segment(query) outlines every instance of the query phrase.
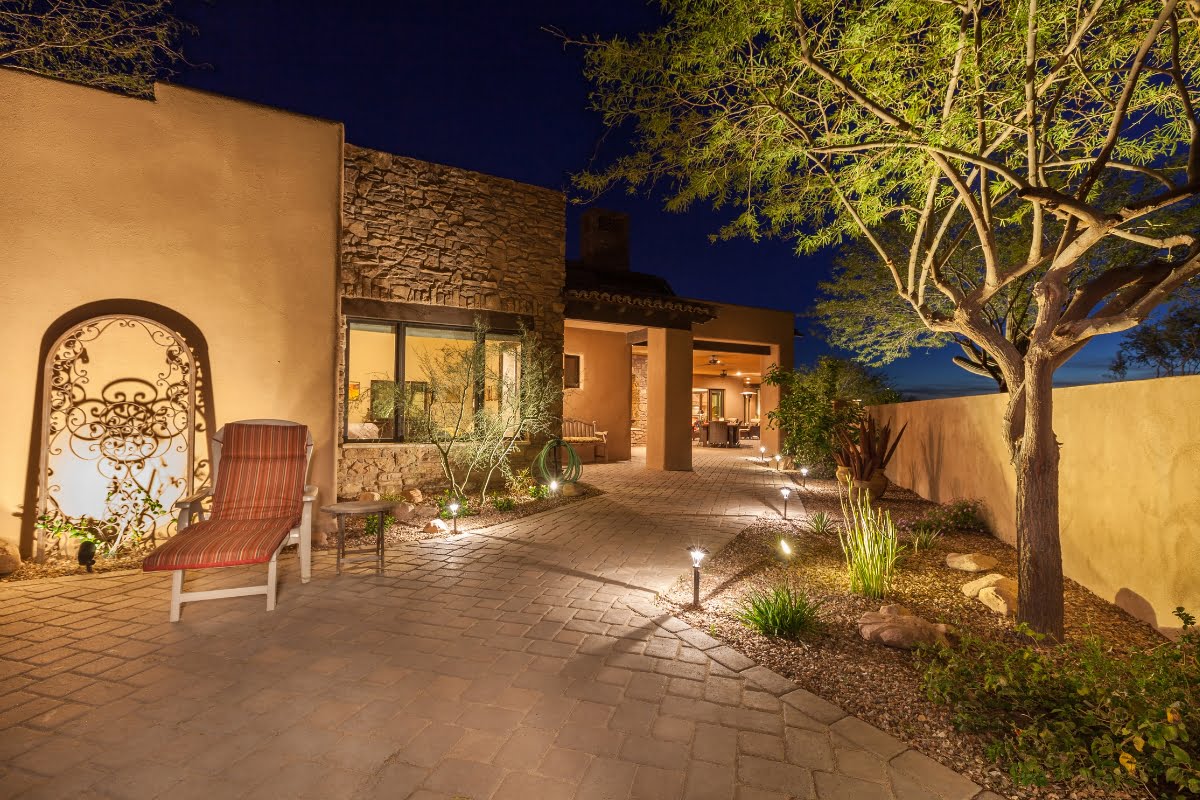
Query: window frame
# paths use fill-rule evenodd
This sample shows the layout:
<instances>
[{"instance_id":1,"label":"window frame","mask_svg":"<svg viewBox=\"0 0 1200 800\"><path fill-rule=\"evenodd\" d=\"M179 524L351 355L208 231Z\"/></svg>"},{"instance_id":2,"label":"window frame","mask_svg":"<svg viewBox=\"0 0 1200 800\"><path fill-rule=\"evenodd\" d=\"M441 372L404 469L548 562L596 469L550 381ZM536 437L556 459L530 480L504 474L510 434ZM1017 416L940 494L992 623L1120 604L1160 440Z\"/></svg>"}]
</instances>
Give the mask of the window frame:
<instances>
[{"instance_id":1,"label":"window frame","mask_svg":"<svg viewBox=\"0 0 1200 800\"><path fill-rule=\"evenodd\" d=\"M428 329L463 332L473 332L473 328L469 326L420 321L410 321L346 315L345 320L345 338L342 390L342 444L417 445L429 443L409 441L405 439L399 403L394 410L392 423L394 434L392 438L349 438L349 389L351 370L352 349L350 332L355 324L389 326L392 331L394 346L393 370L394 378L393 383L403 385L407 383L404 377L406 332L407 328ZM484 344L489 336L520 336L520 329L489 328L485 330ZM479 403L484 390L481 385L474 402Z\"/></svg>"},{"instance_id":2,"label":"window frame","mask_svg":"<svg viewBox=\"0 0 1200 800\"><path fill-rule=\"evenodd\" d=\"M564 352L563 357L563 389L583 389L583 358L582 354ZM578 365L576 373L577 381L576 385L567 385L567 376L566 361L571 358L575 359Z\"/></svg>"}]
</instances>

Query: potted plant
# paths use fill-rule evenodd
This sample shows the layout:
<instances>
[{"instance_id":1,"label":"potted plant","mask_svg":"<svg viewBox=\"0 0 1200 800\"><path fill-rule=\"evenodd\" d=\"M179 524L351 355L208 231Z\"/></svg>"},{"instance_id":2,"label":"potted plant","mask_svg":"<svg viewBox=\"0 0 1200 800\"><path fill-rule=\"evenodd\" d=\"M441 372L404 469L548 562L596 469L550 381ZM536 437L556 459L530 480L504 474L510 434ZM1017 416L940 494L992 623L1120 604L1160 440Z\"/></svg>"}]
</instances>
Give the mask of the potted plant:
<instances>
[{"instance_id":1,"label":"potted plant","mask_svg":"<svg viewBox=\"0 0 1200 800\"><path fill-rule=\"evenodd\" d=\"M871 417L865 415L851 431L839 431L833 454L837 467L837 478L852 489L868 491L871 498L878 499L884 495L889 485L885 470L907 425L901 428L893 439L890 424L879 427Z\"/></svg>"}]
</instances>

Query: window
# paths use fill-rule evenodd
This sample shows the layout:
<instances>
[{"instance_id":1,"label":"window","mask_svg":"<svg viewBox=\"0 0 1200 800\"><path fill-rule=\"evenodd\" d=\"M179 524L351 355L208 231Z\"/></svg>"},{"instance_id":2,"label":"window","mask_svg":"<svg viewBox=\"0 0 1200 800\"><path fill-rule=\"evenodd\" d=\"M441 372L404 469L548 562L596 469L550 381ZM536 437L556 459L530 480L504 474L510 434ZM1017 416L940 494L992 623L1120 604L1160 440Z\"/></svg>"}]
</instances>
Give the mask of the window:
<instances>
[{"instance_id":1,"label":"window","mask_svg":"<svg viewBox=\"0 0 1200 800\"><path fill-rule=\"evenodd\" d=\"M724 389L710 389L709 394L710 406L709 411L710 413L709 420L725 420L725 393Z\"/></svg>"},{"instance_id":2,"label":"window","mask_svg":"<svg viewBox=\"0 0 1200 800\"><path fill-rule=\"evenodd\" d=\"M345 399L345 440L426 443L446 435L470 433L477 411L498 413L519 388L520 338L513 334L488 332L481 341L474 330L410 325L406 323L349 321Z\"/></svg>"},{"instance_id":3,"label":"window","mask_svg":"<svg viewBox=\"0 0 1200 800\"><path fill-rule=\"evenodd\" d=\"M563 371L564 387L568 389L581 387L581 355L564 355L564 367Z\"/></svg>"}]
</instances>

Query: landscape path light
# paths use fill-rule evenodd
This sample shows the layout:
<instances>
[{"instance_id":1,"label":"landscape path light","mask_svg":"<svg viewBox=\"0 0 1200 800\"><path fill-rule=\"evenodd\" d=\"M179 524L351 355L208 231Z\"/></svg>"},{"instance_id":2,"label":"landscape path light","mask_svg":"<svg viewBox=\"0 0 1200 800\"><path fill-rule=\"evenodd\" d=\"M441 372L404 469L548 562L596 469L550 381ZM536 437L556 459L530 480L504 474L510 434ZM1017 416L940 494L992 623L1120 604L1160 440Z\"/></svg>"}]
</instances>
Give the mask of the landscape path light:
<instances>
[{"instance_id":1,"label":"landscape path light","mask_svg":"<svg viewBox=\"0 0 1200 800\"><path fill-rule=\"evenodd\" d=\"M802 488L806 487L806 482L807 476L809 471L807 467L802 467L800 471L802 479Z\"/></svg>"},{"instance_id":2,"label":"landscape path light","mask_svg":"<svg viewBox=\"0 0 1200 800\"><path fill-rule=\"evenodd\" d=\"M787 508L788 502L791 492L791 488L786 486L780 488L780 490L783 500L783 518L787 520Z\"/></svg>"},{"instance_id":3,"label":"landscape path light","mask_svg":"<svg viewBox=\"0 0 1200 800\"><path fill-rule=\"evenodd\" d=\"M776 464L777 469L782 469L782 455L777 453L774 457Z\"/></svg>"},{"instance_id":4,"label":"landscape path light","mask_svg":"<svg viewBox=\"0 0 1200 800\"><path fill-rule=\"evenodd\" d=\"M460 508L460 504L456 501L451 501L447 507L452 516L453 526L453 532L457 534L457 519Z\"/></svg>"},{"instance_id":5,"label":"landscape path light","mask_svg":"<svg viewBox=\"0 0 1200 800\"><path fill-rule=\"evenodd\" d=\"M766 462L765 454L768 449L764 446L760 446L760 458L761 462L765 464Z\"/></svg>"},{"instance_id":6,"label":"landscape path light","mask_svg":"<svg viewBox=\"0 0 1200 800\"><path fill-rule=\"evenodd\" d=\"M700 601L699 597L700 587L700 567L703 560L709 553L708 549L698 546L693 546L688 548L688 552L691 557L693 569L693 605L698 608L700 607Z\"/></svg>"}]
</instances>

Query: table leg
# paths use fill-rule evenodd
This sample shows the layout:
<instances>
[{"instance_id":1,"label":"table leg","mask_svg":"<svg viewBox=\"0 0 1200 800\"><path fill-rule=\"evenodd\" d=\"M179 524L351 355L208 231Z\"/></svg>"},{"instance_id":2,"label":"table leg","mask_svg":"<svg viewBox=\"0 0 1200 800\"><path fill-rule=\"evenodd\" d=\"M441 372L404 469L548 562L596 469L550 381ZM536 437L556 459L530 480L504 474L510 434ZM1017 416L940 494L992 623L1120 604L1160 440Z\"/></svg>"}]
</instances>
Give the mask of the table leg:
<instances>
[{"instance_id":1,"label":"table leg","mask_svg":"<svg viewBox=\"0 0 1200 800\"><path fill-rule=\"evenodd\" d=\"M381 511L378 516L379 518L377 542L376 541L378 570L382 573L384 569L384 545L386 529L386 512Z\"/></svg>"},{"instance_id":2,"label":"table leg","mask_svg":"<svg viewBox=\"0 0 1200 800\"><path fill-rule=\"evenodd\" d=\"M337 574L341 574L345 548L345 515L339 513L337 517L338 527L337 566Z\"/></svg>"}]
</instances>

